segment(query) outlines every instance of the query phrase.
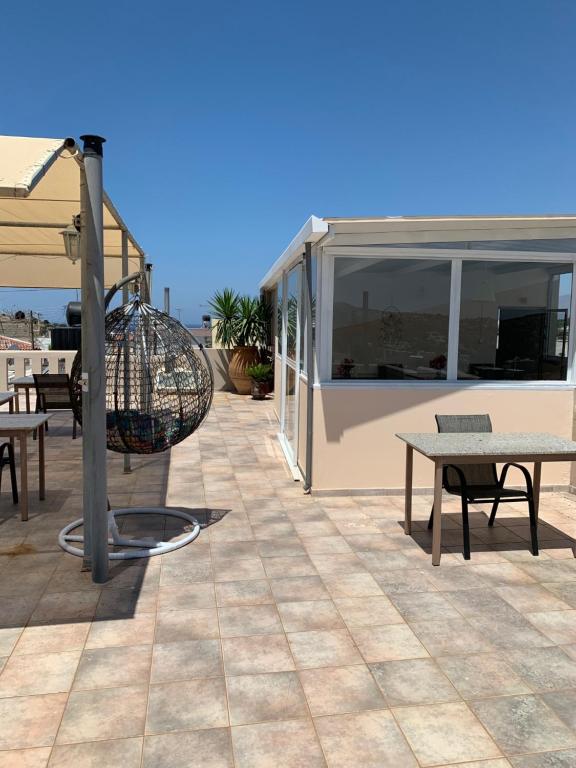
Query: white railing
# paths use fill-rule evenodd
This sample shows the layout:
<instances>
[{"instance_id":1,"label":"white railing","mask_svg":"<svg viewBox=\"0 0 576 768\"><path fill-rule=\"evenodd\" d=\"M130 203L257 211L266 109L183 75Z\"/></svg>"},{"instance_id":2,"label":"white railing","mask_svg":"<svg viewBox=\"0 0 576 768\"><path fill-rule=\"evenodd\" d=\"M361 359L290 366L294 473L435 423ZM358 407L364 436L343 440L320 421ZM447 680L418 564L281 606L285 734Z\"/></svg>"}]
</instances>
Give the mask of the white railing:
<instances>
[{"instance_id":1,"label":"white railing","mask_svg":"<svg viewBox=\"0 0 576 768\"><path fill-rule=\"evenodd\" d=\"M0 350L0 391L6 391L12 379L24 376L29 376L35 373L70 373L76 351L72 350L53 351L35 350Z\"/></svg>"}]
</instances>

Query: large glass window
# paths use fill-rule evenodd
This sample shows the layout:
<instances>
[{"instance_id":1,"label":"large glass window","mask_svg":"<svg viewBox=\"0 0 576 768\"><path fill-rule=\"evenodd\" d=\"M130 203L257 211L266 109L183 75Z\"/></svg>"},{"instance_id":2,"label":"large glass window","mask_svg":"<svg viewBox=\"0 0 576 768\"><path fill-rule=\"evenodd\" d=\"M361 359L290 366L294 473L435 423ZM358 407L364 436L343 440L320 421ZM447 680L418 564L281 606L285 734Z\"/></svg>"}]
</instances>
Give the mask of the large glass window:
<instances>
[{"instance_id":1,"label":"large glass window","mask_svg":"<svg viewBox=\"0 0 576 768\"><path fill-rule=\"evenodd\" d=\"M569 315L572 280L572 265L556 263L481 261L463 261L462 273L458 363L458 379L524 380L565 380L567 373Z\"/></svg>"},{"instance_id":2,"label":"large glass window","mask_svg":"<svg viewBox=\"0 0 576 768\"><path fill-rule=\"evenodd\" d=\"M283 309L283 291L282 289L283 281L282 277L277 284L276 295L276 327L277 349L277 354L282 355L282 331L283 325L282 321Z\"/></svg>"},{"instance_id":3,"label":"large glass window","mask_svg":"<svg viewBox=\"0 0 576 768\"><path fill-rule=\"evenodd\" d=\"M300 265L296 265L288 274L287 279L287 357L295 362L296 359L297 334L298 320L298 297Z\"/></svg>"},{"instance_id":4,"label":"large glass window","mask_svg":"<svg viewBox=\"0 0 576 768\"><path fill-rule=\"evenodd\" d=\"M335 257L334 275L332 378L337 379L402 379L417 380L446 379L451 263L447 261L414 259Z\"/></svg>"}]
</instances>

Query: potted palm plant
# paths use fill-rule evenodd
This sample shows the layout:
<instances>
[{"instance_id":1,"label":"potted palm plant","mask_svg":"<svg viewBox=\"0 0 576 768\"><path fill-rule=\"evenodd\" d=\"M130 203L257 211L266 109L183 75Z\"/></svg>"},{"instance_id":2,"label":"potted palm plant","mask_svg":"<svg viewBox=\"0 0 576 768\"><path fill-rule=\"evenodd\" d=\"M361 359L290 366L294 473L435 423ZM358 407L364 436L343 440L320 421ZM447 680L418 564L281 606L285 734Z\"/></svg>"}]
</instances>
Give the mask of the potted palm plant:
<instances>
[{"instance_id":1,"label":"potted palm plant","mask_svg":"<svg viewBox=\"0 0 576 768\"><path fill-rule=\"evenodd\" d=\"M270 307L263 299L241 295L226 287L223 291L217 291L209 303L216 321L216 341L226 348L233 348L233 352L229 365L229 376L239 394L250 394L252 380L245 370L260 361L260 347L264 347L268 341L270 318Z\"/></svg>"},{"instance_id":2,"label":"potted palm plant","mask_svg":"<svg viewBox=\"0 0 576 768\"><path fill-rule=\"evenodd\" d=\"M252 399L257 400L264 400L270 391L270 383L272 375L272 366L268 364L259 363L246 368L246 374L251 378L251 389Z\"/></svg>"}]
</instances>

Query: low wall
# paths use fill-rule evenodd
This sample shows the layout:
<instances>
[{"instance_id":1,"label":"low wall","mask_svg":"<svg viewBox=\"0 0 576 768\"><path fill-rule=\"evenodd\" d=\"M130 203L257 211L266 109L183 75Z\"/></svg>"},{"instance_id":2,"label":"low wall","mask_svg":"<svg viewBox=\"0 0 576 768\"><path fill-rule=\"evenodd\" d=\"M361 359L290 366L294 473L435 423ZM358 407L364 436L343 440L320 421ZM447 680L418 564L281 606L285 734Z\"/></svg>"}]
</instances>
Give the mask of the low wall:
<instances>
[{"instance_id":1,"label":"low wall","mask_svg":"<svg viewBox=\"0 0 576 768\"><path fill-rule=\"evenodd\" d=\"M228 368L230 359L232 355L232 350L209 348L204 350L212 366L214 381L214 387L215 391L235 391L228 374Z\"/></svg>"},{"instance_id":2,"label":"low wall","mask_svg":"<svg viewBox=\"0 0 576 768\"><path fill-rule=\"evenodd\" d=\"M30 375L34 373L70 373L76 350L69 351L19 350L0 350L0 391L7 391L10 379Z\"/></svg>"},{"instance_id":3,"label":"low wall","mask_svg":"<svg viewBox=\"0 0 576 768\"><path fill-rule=\"evenodd\" d=\"M394 433L436 431L435 414L490 413L494 431L529 432L549 432L569 439L573 439L574 405L574 391L570 389L454 389L434 388L330 388L314 390L313 488L315 492L346 490L400 490L404 488L405 446ZM570 463L544 463L541 482L548 486L568 486L570 482ZM433 484L433 466L431 462L415 453L414 488L431 488Z\"/></svg>"}]
</instances>

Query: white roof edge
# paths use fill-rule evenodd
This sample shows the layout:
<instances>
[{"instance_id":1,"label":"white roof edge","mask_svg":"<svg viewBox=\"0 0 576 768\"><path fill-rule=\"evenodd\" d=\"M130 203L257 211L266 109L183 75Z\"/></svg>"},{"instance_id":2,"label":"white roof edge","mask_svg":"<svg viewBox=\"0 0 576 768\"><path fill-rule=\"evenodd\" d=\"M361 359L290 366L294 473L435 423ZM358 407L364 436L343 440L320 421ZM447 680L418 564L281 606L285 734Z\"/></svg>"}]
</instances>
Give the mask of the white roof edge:
<instances>
[{"instance_id":1,"label":"white roof edge","mask_svg":"<svg viewBox=\"0 0 576 768\"><path fill-rule=\"evenodd\" d=\"M321 218L312 215L306 222L269 270L259 284L260 289L268 286L275 282L284 269L289 266L294 257L302 253L304 244L308 242L315 243L327 234L329 228L329 224Z\"/></svg>"},{"instance_id":2,"label":"white roof edge","mask_svg":"<svg viewBox=\"0 0 576 768\"><path fill-rule=\"evenodd\" d=\"M27 197L38 182L45 174L50 167L60 154L64 146L65 139L46 139L47 145L37 161L26 168L25 173L20 179L8 185L0 186L0 196Z\"/></svg>"}]
</instances>

